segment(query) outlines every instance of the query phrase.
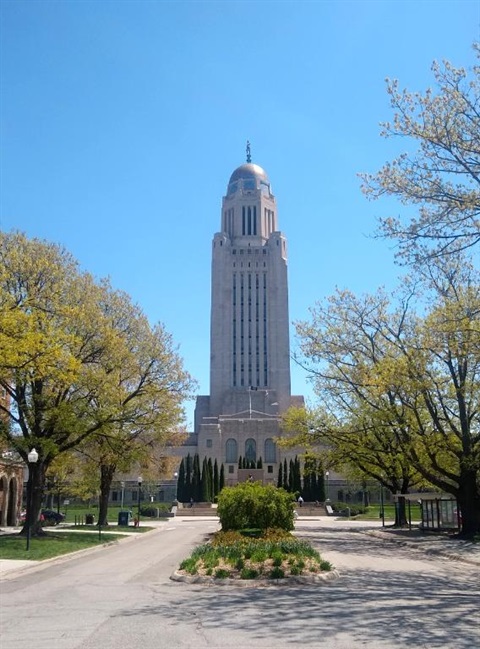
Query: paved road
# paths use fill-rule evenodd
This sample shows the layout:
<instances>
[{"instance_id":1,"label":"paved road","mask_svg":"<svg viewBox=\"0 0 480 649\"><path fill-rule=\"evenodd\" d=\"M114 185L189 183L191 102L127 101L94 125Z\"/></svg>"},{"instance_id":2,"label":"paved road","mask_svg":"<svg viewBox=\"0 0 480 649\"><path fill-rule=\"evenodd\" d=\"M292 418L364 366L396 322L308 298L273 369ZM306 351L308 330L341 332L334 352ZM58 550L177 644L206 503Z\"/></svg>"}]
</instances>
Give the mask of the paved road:
<instances>
[{"instance_id":1,"label":"paved road","mask_svg":"<svg viewBox=\"0 0 480 649\"><path fill-rule=\"evenodd\" d=\"M177 519L165 523L155 531L104 549L39 569L10 574L1 584L1 649L165 649L210 647L228 649L285 649L296 645L333 649L480 649L480 567L451 561L361 533L366 524L340 523L330 519L297 521L297 532L308 537L339 570L341 578L320 585L245 589L234 586L199 586L170 581L169 576L192 547L218 526L215 520Z\"/></svg>"}]
</instances>

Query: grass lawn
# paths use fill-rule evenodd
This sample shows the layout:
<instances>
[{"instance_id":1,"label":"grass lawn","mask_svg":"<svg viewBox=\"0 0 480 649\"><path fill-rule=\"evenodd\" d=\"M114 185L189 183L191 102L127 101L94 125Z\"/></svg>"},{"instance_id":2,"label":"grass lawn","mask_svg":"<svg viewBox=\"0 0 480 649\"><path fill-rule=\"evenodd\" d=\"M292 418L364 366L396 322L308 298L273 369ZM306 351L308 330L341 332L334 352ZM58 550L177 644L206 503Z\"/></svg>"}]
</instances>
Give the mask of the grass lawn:
<instances>
[{"instance_id":1,"label":"grass lawn","mask_svg":"<svg viewBox=\"0 0 480 649\"><path fill-rule=\"evenodd\" d=\"M139 527L136 527L132 524L128 526L120 526L114 525L106 527L107 526L102 526L101 531L102 535L105 533L109 534L114 533L142 533L150 531L156 528L148 526L148 522L143 524L141 522ZM98 535L98 527L95 525L75 525L63 524L61 529L76 531L83 530L94 533Z\"/></svg>"},{"instance_id":2,"label":"grass lawn","mask_svg":"<svg viewBox=\"0 0 480 649\"><path fill-rule=\"evenodd\" d=\"M61 532L47 531L45 536L32 538L30 542L30 551L26 551L26 538L17 534L5 534L0 536L0 559L27 560L43 560L100 545L122 538L119 534L102 532L100 539L98 532L92 533L69 531Z\"/></svg>"},{"instance_id":3,"label":"grass lawn","mask_svg":"<svg viewBox=\"0 0 480 649\"><path fill-rule=\"evenodd\" d=\"M84 522L87 514L93 514L97 523L98 519L98 505L93 505L90 507L83 505L74 505L61 508L62 513L66 514L66 523L79 523ZM137 514L138 510L138 506L125 506L122 510L121 506L109 505L107 517L109 523L117 523L120 510L121 511L132 511L132 520ZM148 503L148 505L160 509L160 512L170 510L170 503ZM149 517L140 516L141 521L148 521ZM55 511L58 508L54 507Z\"/></svg>"},{"instance_id":4,"label":"grass lawn","mask_svg":"<svg viewBox=\"0 0 480 649\"><path fill-rule=\"evenodd\" d=\"M377 520L381 519L381 508L379 504L369 505L367 513L355 515L355 520ZM384 505L384 519L390 521L395 521L395 505L391 504ZM420 521L421 519L420 507L416 504L411 506L411 511L412 521ZM408 518L408 507L407 509L407 520Z\"/></svg>"}]
</instances>

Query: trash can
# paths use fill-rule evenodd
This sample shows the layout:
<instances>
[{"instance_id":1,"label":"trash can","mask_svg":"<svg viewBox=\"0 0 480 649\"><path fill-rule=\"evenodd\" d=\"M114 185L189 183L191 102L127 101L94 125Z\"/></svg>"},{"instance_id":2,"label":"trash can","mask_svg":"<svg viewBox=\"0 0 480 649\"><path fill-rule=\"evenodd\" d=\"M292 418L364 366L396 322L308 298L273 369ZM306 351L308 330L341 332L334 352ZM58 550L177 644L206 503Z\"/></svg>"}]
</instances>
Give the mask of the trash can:
<instances>
[{"instance_id":1,"label":"trash can","mask_svg":"<svg viewBox=\"0 0 480 649\"><path fill-rule=\"evenodd\" d=\"M128 511L120 511L118 514L118 526L127 526L129 525L130 517L130 512Z\"/></svg>"},{"instance_id":2,"label":"trash can","mask_svg":"<svg viewBox=\"0 0 480 649\"><path fill-rule=\"evenodd\" d=\"M95 518L93 514L86 514L85 519L85 523L88 525L93 525L94 523Z\"/></svg>"}]
</instances>

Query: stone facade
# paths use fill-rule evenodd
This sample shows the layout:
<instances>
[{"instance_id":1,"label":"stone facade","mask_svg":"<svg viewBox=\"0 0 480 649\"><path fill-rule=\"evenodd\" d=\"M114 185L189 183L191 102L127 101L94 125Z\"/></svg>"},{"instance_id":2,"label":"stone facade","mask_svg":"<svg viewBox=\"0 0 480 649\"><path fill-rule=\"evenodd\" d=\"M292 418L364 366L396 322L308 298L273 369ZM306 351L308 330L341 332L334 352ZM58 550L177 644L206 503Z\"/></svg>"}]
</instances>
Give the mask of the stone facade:
<instances>
[{"instance_id":1,"label":"stone facade","mask_svg":"<svg viewBox=\"0 0 480 649\"><path fill-rule=\"evenodd\" d=\"M278 227L277 206L267 174L261 167L252 163L247 148L247 162L232 172L222 204L220 231L213 236L212 259L210 394L197 396L195 415L195 434L190 435L181 449L177 449L182 456L198 453L201 457L210 457L225 465L226 485L238 482L237 470L239 457L256 462L261 458L264 470L264 482L277 482L279 463L296 456L298 450L282 451L275 442L281 436L280 417L291 405L303 406L303 396L291 396L287 264L287 240Z\"/></svg>"},{"instance_id":2,"label":"stone facade","mask_svg":"<svg viewBox=\"0 0 480 649\"><path fill-rule=\"evenodd\" d=\"M11 526L17 525L20 516L24 479L24 465L20 462L10 459L7 452L4 457L0 458L0 527Z\"/></svg>"}]
</instances>

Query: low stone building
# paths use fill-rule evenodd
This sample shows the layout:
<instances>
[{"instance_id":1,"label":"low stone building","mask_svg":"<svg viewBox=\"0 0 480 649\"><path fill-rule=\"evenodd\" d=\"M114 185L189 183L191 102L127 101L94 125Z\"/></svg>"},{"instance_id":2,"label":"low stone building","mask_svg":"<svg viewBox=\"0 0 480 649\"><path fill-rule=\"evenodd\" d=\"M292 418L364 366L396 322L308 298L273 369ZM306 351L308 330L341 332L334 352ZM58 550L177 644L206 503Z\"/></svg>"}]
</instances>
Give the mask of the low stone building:
<instances>
[{"instance_id":1,"label":"low stone building","mask_svg":"<svg viewBox=\"0 0 480 649\"><path fill-rule=\"evenodd\" d=\"M13 456L13 454L6 452L0 458L0 527L11 526L16 526L19 520L22 505L22 501L24 478L24 464Z\"/></svg>"}]
</instances>

